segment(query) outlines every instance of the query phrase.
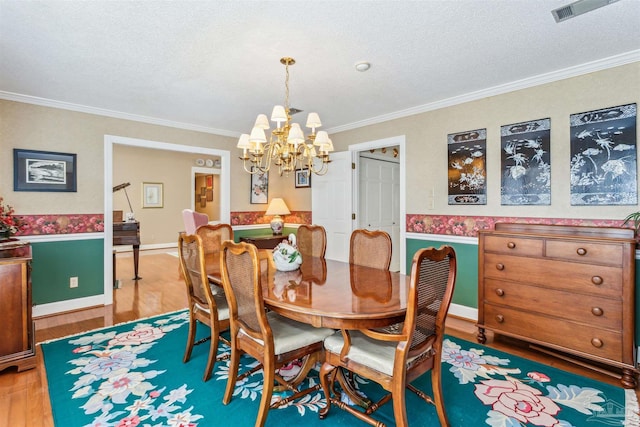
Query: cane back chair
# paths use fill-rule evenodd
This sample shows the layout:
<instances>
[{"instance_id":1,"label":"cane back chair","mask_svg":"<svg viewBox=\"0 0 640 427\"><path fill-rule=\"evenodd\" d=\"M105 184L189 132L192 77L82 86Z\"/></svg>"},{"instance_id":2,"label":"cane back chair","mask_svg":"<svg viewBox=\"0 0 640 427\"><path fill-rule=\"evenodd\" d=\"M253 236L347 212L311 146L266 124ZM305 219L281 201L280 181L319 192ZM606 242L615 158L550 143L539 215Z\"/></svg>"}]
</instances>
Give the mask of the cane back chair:
<instances>
[{"instance_id":1,"label":"cane back chair","mask_svg":"<svg viewBox=\"0 0 640 427\"><path fill-rule=\"evenodd\" d=\"M201 237L204 249L205 258L208 262L208 273L211 273L209 281L219 286L212 288L215 292L223 293L222 283L218 280L213 280L212 277L221 277L219 273L219 258L223 241L228 240L234 240L234 233L232 228L229 224L221 223L216 225L208 224L199 226L196 230L196 234Z\"/></svg>"},{"instance_id":2,"label":"cane back chair","mask_svg":"<svg viewBox=\"0 0 640 427\"><path fill-rule=\"evenodd\" d=\"M391 239L388 233L380 230L371 231L363 229L357 229L352 232L350 239L349 263L364 266L375 268L388 270L391 262L392 250Z\"/></svg>"},{"instance_id":3,"label":"cane back chair","mask_svg":"<svg viewBox=\"0 0 640 427\"><path fill-rule=\"evenodd\" d=\"M326 231L324 227L317 225L310 225L304 224L299 226L296 234L298 250L302 255L304 260L305 255L315 257L325 258L327 240L326 235Z\"/></svg>"},{"instance_id":4,"label":"cane back chair","mask_svg":"<svg viewBox=\"0 0 640 427\"><path fill-rule=\"evenodd\" d=\"M186 285L189 310L189 328L186 348L182 363L189 362L194 344L200 344L204 341L194 343L197 325L197 321L210 327L211 331L210 345L208 359L203 379L205 382L209 379L215 365L218 348L219 338L228 344L230 343L219 334L223 331L229 329L229 312L226 299L222 292L214 295L206 273L204 248L202 240L199 236L180 234L178 243L179 257L182 274Z\"/></svg>"},{"instance_id":5,"label":"cane back chair","mask_svg":"<svg viewBox=\"0 0 640 427\"><path fill-rule=\"evenodd\" d=\"M335 332L331 329L317 328L285 318L272 311L266 312L262 292L262 282L275 273L270 263L267 272L263 274L261 267L261 260L254 245L242 242L237 244L226 240L222 246L221 268L223 284L230 311L231 360L229 365L228 380L223 402L227 404L231 401L238 376L240 355L246 353L260 362L264 375L263 391L255 424L256 427L264 425L270 408L277 407L319 389L319 385L305 389L298 388L309 369L302 369L300 375L287 382L276 371L296 359L305 358L305 366L311 367L321 357L324 338ZM293 391L294 395L271 403L274 385L274 380L282 387ZM243 378L258 370L260 366L242 374L239 378Z\"/></svg>"},{"instance_id":6,"label":"cane back chair","mask_svg":"<svg viewBox=\"0 0 640 427\"><path fill-rule=\"evenodd\" d=\"M441 372L441 353L445 322L454 289L456 274L456 257L454 249L448 245L438 249L428 248L419 250L413 258L405 321L385 330L342 331L325 339L325 359L320 372L321 383L328 403L320 412L320 417L325 419L332 404L375 426L385 425L371 416L380 406L392 400L396 427L407 427L407 410L405 402L405 388L409 389L428 402L434 404L441 426L449 426L442 395ZM348 370L353 373L379 383L388 393L379 401L362 410L340 402L340 391L336 389L336 374L339 374L337 367ZM433 398L427 395L409 383L430 370L431 374Z\"/></svg>"}]
</instances>

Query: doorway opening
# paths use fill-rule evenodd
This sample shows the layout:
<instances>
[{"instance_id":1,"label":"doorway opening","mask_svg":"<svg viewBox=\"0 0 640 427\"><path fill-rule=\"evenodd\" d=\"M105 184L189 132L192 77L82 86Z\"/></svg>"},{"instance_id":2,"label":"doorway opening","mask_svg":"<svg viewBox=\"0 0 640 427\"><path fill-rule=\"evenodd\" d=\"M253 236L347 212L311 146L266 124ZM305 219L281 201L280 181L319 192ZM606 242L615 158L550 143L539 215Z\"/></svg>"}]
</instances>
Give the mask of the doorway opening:
<instances>
[{"instance_id":1,"label":"doorway opening","mask_svg":"<svg viewBox=\"0 0 640 427\"><path fill-rule=\"evenodd\" d=\"M104 135L104 187L103 191L104 203L104 281L103 304L108 305L113 304L113 277L112 262L113 240L113 196L112 192L113 182L113 148L117 145L123 145L194 154L216 157L220 159L220 171L219 175L220 183L220 210L220 222L230 222L230 152L225 150L176 144L108 135Z\"/></svg>"}]
</instances>

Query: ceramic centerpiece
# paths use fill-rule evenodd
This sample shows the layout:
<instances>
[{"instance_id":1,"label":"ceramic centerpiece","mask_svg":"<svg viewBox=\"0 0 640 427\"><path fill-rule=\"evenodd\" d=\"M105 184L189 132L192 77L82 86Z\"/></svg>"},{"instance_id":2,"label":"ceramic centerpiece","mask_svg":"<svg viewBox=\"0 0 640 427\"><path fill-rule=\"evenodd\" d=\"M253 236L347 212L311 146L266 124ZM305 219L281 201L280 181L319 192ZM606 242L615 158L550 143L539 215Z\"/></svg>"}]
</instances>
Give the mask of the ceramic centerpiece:
<instances>
[{"instance_id":1,"label":"ceramic centerpiece","mask_svg":"<svg viewBox=\"0 0 640 427\"><path fill-rule=\"evenodd\" d=\"M290 234L287 240L284 240L273 249L273 260L277 270L282 271L292 271L298 269L302 262L302 257L297 248L296 241L296 237L294 234Z\"/></svg>"}]
</instances>

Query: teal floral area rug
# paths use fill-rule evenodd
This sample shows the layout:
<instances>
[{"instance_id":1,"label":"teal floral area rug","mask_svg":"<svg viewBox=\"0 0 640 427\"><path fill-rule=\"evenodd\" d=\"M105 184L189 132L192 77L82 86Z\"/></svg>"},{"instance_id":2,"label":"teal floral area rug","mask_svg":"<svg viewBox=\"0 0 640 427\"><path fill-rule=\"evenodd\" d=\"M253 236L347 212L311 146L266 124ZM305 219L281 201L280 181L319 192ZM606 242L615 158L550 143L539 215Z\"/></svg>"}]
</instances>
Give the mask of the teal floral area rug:
<instances>
[{"instance_id":1,"label":"teal floral area rug","mask_svg":"<svg viewBox=\"0 0 640 427\"><path fill-rule=\"evenodd\" d=\"M228 361L217 362L214 374L208 382L202 381L209 343L195 346L191 360L187 364L182 363L188 328L188 312L181 311L42 343L50 397L55 425L69 427L81 426L104 427L167 426L176 427L199 426L253 426L262 390L262 371L257 372L237 384L234 396L229 405L222 405L228 370ZM447 336L445 341L442 368L446 408L452 427L484 426L501 427L538 426L574 427L639 426L638 405L634 392L562 371L474 343ZM365 426L362 422L334 407L325 420L319 420L318 411L325 405L324 394L320 390L286 406L269 412L266 426L303 425L307 427L334 426ZM439 425L435 410L412 393L406 392L410 427ZM358 378L357 385L362 393L374 399L382 393L378 386ZM391 403L377 411L377 417L388 426L394 425ZM430 392L430 375L425 375L414 382L417 387ZM256 362L250 358L243 358L241 371L250 369ZM204 325L198 329L198 338L206 337L210 331ZM318 383L317 372L313 370L308 380L312 384ZM229 348L221 344L219 353L229 353ZM274 399L281 399L282 395L274 394Z\"/></svg>"}]
</instances>

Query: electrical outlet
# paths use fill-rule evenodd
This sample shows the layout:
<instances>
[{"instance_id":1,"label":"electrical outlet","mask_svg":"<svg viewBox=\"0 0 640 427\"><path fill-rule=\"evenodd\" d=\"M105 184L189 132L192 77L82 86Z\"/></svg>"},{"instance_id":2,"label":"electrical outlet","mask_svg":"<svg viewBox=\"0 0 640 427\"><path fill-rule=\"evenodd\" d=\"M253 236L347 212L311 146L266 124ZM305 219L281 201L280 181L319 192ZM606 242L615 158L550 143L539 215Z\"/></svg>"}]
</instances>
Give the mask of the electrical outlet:
<instances>
[{"instance_id":1,"label":"electrical outlet","mask_svg":"<svg viewBox=\"0 0 640 427\"><path fill-rule=\"evenodd\" d=\"M78 286L78 277L70 277L70 281L69 284L70 288L77 288Z\"/></svg>"}]
</instances>

